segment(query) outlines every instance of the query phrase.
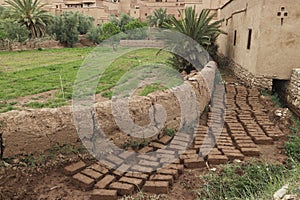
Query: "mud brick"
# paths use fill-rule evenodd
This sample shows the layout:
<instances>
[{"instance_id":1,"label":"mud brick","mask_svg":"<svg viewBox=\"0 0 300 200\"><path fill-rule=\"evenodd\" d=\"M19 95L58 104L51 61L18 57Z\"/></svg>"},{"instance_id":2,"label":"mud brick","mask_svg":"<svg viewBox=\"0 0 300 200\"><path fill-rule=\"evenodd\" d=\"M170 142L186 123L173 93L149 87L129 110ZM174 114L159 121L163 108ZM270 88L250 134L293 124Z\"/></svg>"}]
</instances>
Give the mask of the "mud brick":
<instances>
[{"instance_id":1,"label":"mud brick","mask_svg":"<svg viewBox=\"0 0 300 200\"><path fill-rule=\"evenodd\" d=\"M163 137L159 139L159 142L163 144L163 145L167 145L172 139L172 137L168 135L164 135Z\"/></svg>"},{"instance_id":2,"label":"mud brick","mask_svg":"<svg viewBox=\"0 0 300 200\"><path fill-rule=\"evenodd\" d=\"M180 155L179 159L180 157L180 161L181 160L195 158L199 157L199 155L197 154L182 154L184 155Z\"/></svg>"},{"instance_id":3,"label":"mud brick","mask_svg":"<svg viewBox=\"0 0 300 200\"><path fill-rule=\"evenodd\" d=\"M134 152L125 151L119 154L119 156L120 158L125 159L126 159L135 154Z\"/></svg>"},{"instance_id":4,"label":"mud brick","mask_svg":"<svg viewBox=\"0 0 300 200\"><path fill-rule=\"evenodd\" d=\"M169 154L173 155L176 153L172 150L173 151L164 149L160 149L156 151L158 152L157 153Z\"/></svg>"},{"instance_id":5,"label":"mud brick","mask_svg":"<svg viewBox=\"0 0 300 200\"><path fill-rule=\"evenodd\" d=\"M156 161L159 159L157 157L153 156L146 155L142 154L144 155L139 155L138 158L145 159L151 161Z\"/></svg>"},{"instance_id":6,"label":"mud brick","mask_svg":"<svg viewBox=\"0 0 300 200\"><path fill-rule=\"evenodd\" d=\"M180 134L176 135L173 139L174 140L178 140L186 142L190 142L192 139L190 138L192 137L186 134Z\"/></svg>"},{"instance_id":7,"label":"mud brick","mask_svg":"<svg viewBox=\"0 0 300 200\"><path fill-rule=\"evenodd\" d=\"M87 168L82 171L80 172L82 173L97 181L103 177L104 175L101 173L89 168Z\"/></svg>"},{"instance_id":8,"label":"mud brick","mask_svg":"<svg viewBox=\"0 0 300 200\"><path fill-rule=\"evenodd\" d=\"M117 200L117 190L113 190L101 189L94 189L91 195L91 200Z\"/></svg>"},{"instance_id":9,"label":"mud brick","mask_svg":"<svg viewBox=\"0 0 300 200\"><path fill-rule=\"evenodd\" d=\"M246 156L259 156L260 154L259 150L256 148L241 148L241 152Z\"/></svg>"},{"instance_id":10,"label":"mud brick","mask_svg":"<svg viewBox=\"0 0 300 200\"><path fill-rule=\"evenodd\" d=\"M155 167L159 166L159 162L152 161L146 160L140 160L138 164L141 165Z\"/></svg>"},{"instance_id":11,"label":"mud brick","mask_svg":"<svg viewBox=\"0 0 300 200\"><path fill-rule=\"evenodd\" d=\"M208 159L207 157L209 164L216 165L221 164L225 164L228 160L227 156L223 155L208 155Z\"/></svg>"},{"instance_id":12,"label":"mud brick","mask_svg":"<svg viewBox=\"0 0 300 200\"><path fill-rule=\"evenodd\" d=\"M285 136L282 132L272 131L267 131L266 134L274 140L276 141L285 137Z\"/></svg>"},{"instance_id":13,"label":"mud brick","mask_svg":"<svg viewBox=\"0 0 300 200\"><path fill-rule=\"evenodd\" d=\"M123 178L119 179L119 182L122 182L134 185L135 187L135 189L140 189L143 183L143 180L141 179L133 178L125 177L121 177Z\"/></svg>"},{"instance_id":14,"label":"mud brick","mask_svg":"<svg viewBox=\"0 0 300 200\"><path fill-rule=\"evenodd\" d=\"M107 159L112 162L116 164L117 165L121 165L124 161L124 160L116 156L111 154L111 155L108 156Z\"/></svg>"},{"instance_id":15,"label":"mud brick","mask_svg":"<svg viewBox=\"0 0 300 200\"><path fill-rule=\"evenodd\" d=\"M204 141L204 139L200 141L201 140L198 140L194 141L194 144L197 145L202 145Z\"/></svg>"},{"instance_id":16,"label":"mud brick","mask_svg":"<svg viewBox=\"0 0 300 200\"><path fill-rule=\"evenodd\" d=\"M177 170L179 174L182 174L184 169L184 166L180 164L167 164L167 166L166 164L164 168L169 169L173 169Z\"/></svg>"},{"instance_id":17,"label":"mud brick","mask_svg":"<svg viewBox=\"0 0 300 200\"><path fill-rule=\"evenodd\" d=\"M174 145L179 145L185 147L188 145L188 142L177 140L172 140L171 144Z\"/></svg>"},{"instance_id":18,"label":"mud brick","mask_svg":"<svg viewBox=\"0 0 300 200\"><path fill-rule=\"evenodd\" d=\"M244 155L239 152L228 152L224 153L227 157L229 161L231 161L236 160L234 159L244 160Z\"/></svg>"},{"instance_id":19,"label":"mud brick","mask_svg":"<svg viewBox=\"0 0 300 200\"><path fill-rule=\"evenodd\" d=\"M96 183L95 188L97 188L102 189L107 188L108 185L112 182L116 180L116 177L111 175L107 175L105 176L101 179L101 180Z\"/></svg>"},{"instance_id":20,"label":"mud brick","mask_svg":"<svg viewBox=\"0 0 300 200\"><path fill-rule=\"evenodd\" d=\"M132 170L138 172L146 173L150 173L154 170L150 167L148 167L137 165L135 165L131 167Z\"/></svg>"},{"instance_id":21,"label":"mud brick","mask_svg":"<svg viewBox=\"0 0 300 200\"><path fill-rule=\"evenodd\" d=\"M173 179L178 179L179 176L178 171L179 170L173 169L166 169L165 168L157 170L156 174L157 172L157 174L172 175L173 177Z\"/></svg>"},{"instance_id":22,"label":"mud brick","mask_svg":"<svg viewBox=\"0 0 300 200\"><path fill-rule=\"evenodd\" d=\"M124 172L128 171L128 170L131 166L132 165L123 164L117 168L116 171L119 171Z\"/></svg>"},{"instance_id":23,"label":"mud brick","mask_svg":"<svg viewBox=\"0 0 300 200\"><path fill-rule=\"evenodd\" d=\"M78 173L74 175L73 174L72 179L73 183L85 191L92 189L95 183L94 179L91 178L83 174L79 173Z\"/></svg>"},{"instance_id":24,"label":"mud brick","mask_svg":"<svg viewBox=\"0 0 300 200\"><path fill-rule=\"evenodd\" d=\"M143 154L154 151L153 147L147 146L139 150L139 153Z\"/></svg>"},{"instance_id":25,"label":"mud brick","mask_svg":"<svg viewBox=\"0 0 300 200\"><path fill-rule=\"evenodd\" d=\"M170 149L179 150L186 150L187 149L187 145L185 146L183 146L171 144L169 147Z\"/></svg>"},{"instance_id":26,"label":"mud brick","mask_svg":"<svg viewBox=\"0 0 300 200\"><path fill-rule=\"evenodd\" d=\"M134 185L129 184L127 183L115 182L109 185L109 187L110 189L117 190L118 195L122 196L125 195L129 195L133 194L134 190Z\"/></svg>"},{"instance_id":27,"label":"mud brick","mask_svg":"<svg viewBox=\"0 0 300 200\"><path fill-rule=\"evenodd\" d=\"M204 159L200 157L196 158L186 159L184 161L184 165L185 167L190 169L201 168L206 166Z\"/></svg>"},{"instance_id":28,"label":"mud brick","mask_svg":"<svg viewBox=\"0 0 300 200\"><path fill-rule=\"evenodd\" d=\"M179 164L181 163L179 159L174 157L163 157L165 158L160 158L160 164L170 164L174 163Z\"/></svg>"},{"instance_id":29,"label":"mud brick","mask_svg":"<svg viewBox=\"0 0 300 200\"><path fill-rule=\"evenodd\" d=\"M98 161L101 163L102 167L103 165L107 168L112 169L110 168L115 168L118 166L113 163L109 161L105 160L100 160L102 161Z\"/></svg>"},{"instance_id":30,"label":"mud brick","mask_svg":"<svg viewBox=\"0 0 300 200\"><path fill-rule=\"evenodd\" d=\"M137 178L140 179L144 180L148 179L149 175L148 174L138 173L132 172L128 172L124 175L127 177Z\"/></svg>"},{"instance_id":31,"label":"mud brick","mask_svg":"<svg viewBox=\"0 0 300 200\"><path fill-rule=\"evenodd\" d=\"M173 185L174 182L173 177L172 175L155 174L149 177L151 178L148 180L155 181L168 181L169 183L169 185Z\"/></svg>"},{"instance_id":32,"label":"mud brick","mask_svg":"<svg viewBox=\"0 0 300 200\"><path fill-rule=\"evenodd\" d=\"M120 178L125 172L124 171L114 170L113 172L112 170L112 175L117 176L115 177Z\"/></svg>"},{"instance_id":33,"label":"mud brick","mask_svg":"<svg viewBox=\"0 0 300 200\"><path fill-rule=\"evenodd\" d=\"M216 148L212 148L209 153L209 155L220 155L223 153L221 151Z\"/></svg>"},{"instance_id":34,"label":"mud brick","mask_svg":"<svg viewBox=\"0 0 300 200\"><path fill-rule=\"evenodd\" d=\"M171 158L175 159L175 158L174 154L169 154L157 153L156 156L158 158L168 158L173 159Z\"/></svg>"},{"instance_id":35,"label":"mud brick","mask_svg":"<svg viewBox=\"0 0 300 200\"><path fill-rule=\"evenodd\" d=\"M190 149L183 152L184 155L193 154L197 154L197 150L195 149Z\"/></svg>"},{"instance_id":36,"label":"mud brick","mask_svg":"<svg viewBox=\"0 0 300 200\"><path fill-rule=\"evenodd\" d=\"M152 142L148 145L154 148L155 149L161 149L165 148L165 145L162 144L157 142Z\"/></svg>"},{"instance_id":37,"label":"mud brick","mask_svg":"<svg viewBox=\"0 0 300 200\"><path fill-rule=\"evenodd\" d=\"M143 192L147 192L157 194L164 194L168 193L169 189L169 182L167 181L146 181L146 183L145 183L143 188Z\"/></svg>"},{"instance_id":38,"label":"mud brick","mask_svg":"<svg viewBox=\"0 0 300 200\"><path fill-rule=\"evenodd\" d=\"M71 176L77 173L86 167L86 164L82 161L80 161L78 162L65 167L64 170L64 174L70 176Z\"/></svg>"},{"instance_id":39,"label":"mud brick","mask_svg":"<svg viewBox=\"0 0 300 200\"><path fill-rule=\"evenodd\" d=\"M267 145L273 144L273 139L269 137L263 136L257 136L259 137L254 137L254 141L256 144L260 144Z\"/></svg>"},{"instance_id":40,"label":"mud brick","mask_svg":"<svg viewBox=\"0 0 300 200\"><path fill-rule=\"evenodd\" d=\"M103 174L107 174L109 171L107 168L99 164L95 164L97 163L90 165L92 166L87 167Z\"/></svg>"},{"instance_id":41,"label":"mud brick","mask_svg":"<svg viewBox=\"0 0 300 200\"><path fill-rule=\"evenodd\" d=\"M256 148L257 147L253 142L251 143L237 143L237 146L239 149L244 148Z\"/></svg>"}]
</instances>

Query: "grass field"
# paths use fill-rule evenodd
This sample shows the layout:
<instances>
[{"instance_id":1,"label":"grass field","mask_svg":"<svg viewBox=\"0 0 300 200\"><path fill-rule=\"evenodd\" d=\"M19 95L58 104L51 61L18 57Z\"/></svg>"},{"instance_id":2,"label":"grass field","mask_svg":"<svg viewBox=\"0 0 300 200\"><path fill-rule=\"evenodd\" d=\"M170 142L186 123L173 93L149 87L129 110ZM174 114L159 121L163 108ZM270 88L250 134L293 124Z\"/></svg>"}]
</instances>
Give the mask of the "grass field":
<instances>
[{"instance_id":1,"label":"grass field","mask_svg":"<svg viewBox=\"0 0 300 200\"><path fill-rule=\"evenodd\" d=\"M63 49L56 49L37 51L39 50L15 52L0 52L0 102L0 112L5 112L11 110L16 109L14 99L43 92L55 90L55 97L42 103L34 99L30 102L23 106L38 108L47 107L56 107L66 105L68 100L72 99L72 88L77 72L84 60L94 48L65 48ZM158 49L142 49L144 50L132 51L114 61L101 77L97 91L98 93L102 93L103 96L110 97L111 93L110 89L112 88L124 73L136 66L152 63L165 63L165 61L171 54L164 52L156 55ZM152 91L151 86L146 90ZM103 53L107 50L103 47Z\"/></svg>"}]
</instances>

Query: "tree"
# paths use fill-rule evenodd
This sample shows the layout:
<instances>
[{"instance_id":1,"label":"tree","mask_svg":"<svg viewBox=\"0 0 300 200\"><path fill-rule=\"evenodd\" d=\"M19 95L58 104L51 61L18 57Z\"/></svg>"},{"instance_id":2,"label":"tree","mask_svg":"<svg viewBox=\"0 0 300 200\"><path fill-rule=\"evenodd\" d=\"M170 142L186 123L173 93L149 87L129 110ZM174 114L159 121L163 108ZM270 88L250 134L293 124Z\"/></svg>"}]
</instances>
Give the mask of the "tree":
<instances>
[{"instance_id":1,"label":"tree","mask_svg":"<svg viewBox=\"0 0 300 200\"><path fill-rule=\"evenodd\" d=\"M86 34L93 26L93 18L89 16L85 16L78 12L72 13L74 12L65 12L60 16L56 16L53 21L53 22L49 28L48 33L55 36L57 40L58 40L62 43L67 45L69 47L73 47L77 43L79 39L78 38L79 34Z\"/></svg>"},{"instance_id":2,"label":"tree","mask_svg":"<svg viewBox=\"0 0 300 200\"><path fill-rule=\"evenodd\" d=\"M78 41L79 30L78 32L79 21L78 16L72 12L64 12L61 16L57 16L54 18L54 22L51 27L51 33L55 35L56 39L60 41L61 43L65 44L70 47L74 47L74 46Z\"/></svg>"},{"instance_id":3,"label":"tree","mask_svg":"<svg viewBox=\"0 0 300 200\"><path fill-rule=\"evenodd\" d=\"M158 8L160 9L156 9L153 13L153 14L148 16L147 18L149 26L159 27L160 29L164 23L168 23L170 20L171 16L169 15L167 15L167 10L163 8Z\"/></svg>"},{"instance_id":4,"label":"tree","mask_svg":"<svg viewBox=\"0 0 300 200\"><path fill-rule=\"evenodd\" d=\"M215 43L217 38L220 34L226 34L224 31L220 30L222 20L212 21L216 14L210 14L210 10L204 10L198 15L195 10L195 8L188 7L184 10L185 18L177 20L173 15L170 19L170 23L163 22L162 27L177 31L184 34L188 36L205 48L209 53L212 57L216 54L217 50ZM172 66L180 71L184 70L188 73L195 68L194 66L183 58L177 55L173 55L173 56L169 61ZM187 48L187 52L190 45L188 44L184 44L178 41L178 43L172 44L176 46L173 48ZM198 55L194 55L192 52L188 55L191 60L197 59ZM178 13L182 16L181 12Z\"/></svg>"},{"instance_id":5,"label":"tree","mask_svg":"<svg viewBox=\"0 0 300 200\"><path fill-rule=\"evenodd\" d=\"M112 15L109 22L110 22L119 27L121 31L125 31L125 27L129 22L134 21L134 18L133 18L127 14L123 13L122 13L119 18L114 15Z\"/></svg>"},{"instance_id":6,"label":"tree","mask_svg":"<svg viewBox=\"0 0 300 200\"><path fill-rule=\"evenodd\" d=\"M0 40L7 40L12 41L23 42L27 40L29 36L29 31L25 26L20 24L16 22L12 19L5 19L0 21Z\"/></svg>"},{"instance_id":7,"label":"tree","mask_svg":"<svg viewBox=\"0 0 300 200\"><path fill-rule=\"evenodd\" d=\"M6 0L5 2L9 4L11 6L17 17L17 21L21 24L26 26L30 32L30 37L32 38L41 37L45 35L47 23L52 20L50 19L52 18L47 11L43 10L44 5L46 4L40 4L39 0Z\"/></svg>"},{"instance_id":8,"label":"tree","mask_svg":"<svg viewBox=\"0 0 300 200\"><path fill-rule=\"evenodd\" d=\"M130 39L134 39L136 40L141 39L145 39L147 37L147 33L146 28L143 28L147 25L143 23L136 19L126 24L124 28L125 30L126 35L127 33L127 38Z\"/></svg>"},{"instance_id":9,"label":"tree","mask_svg":"<svg viewBox=\"0 0 300 200\"><path fill-rule=\"evenodd\" d=\"M113 23L111 22L106 23L102 24L101 29L101 31L100 40L103 41L107 39L108 39L114 35L115 35L121 32L121 31L120 27L119 27Z\"/></svg>"},{"instance_id":10,"label":"tree","mask_svg":"<svg viewBox=\"0 0 300 200\"><path fill-rule=\"evenodd\" d=\"M78 30L80 34L86 34L93 26L93 24L94 18L90 16L85 16L79 13L77 13L79 22Z\"/></svg>"},{"instance_id":11,"label":"tree","mask_svg":"<svg viewBox=\"0 0 300 200\"><path fill-rule=\"evenodd\" d=\"M95 27L93 27L89 30L87 34L87 38L92 41L96 44L100 44L101 42L100 38L101 34L101 26L99 25Z\"/></svg>"}]
</instances>

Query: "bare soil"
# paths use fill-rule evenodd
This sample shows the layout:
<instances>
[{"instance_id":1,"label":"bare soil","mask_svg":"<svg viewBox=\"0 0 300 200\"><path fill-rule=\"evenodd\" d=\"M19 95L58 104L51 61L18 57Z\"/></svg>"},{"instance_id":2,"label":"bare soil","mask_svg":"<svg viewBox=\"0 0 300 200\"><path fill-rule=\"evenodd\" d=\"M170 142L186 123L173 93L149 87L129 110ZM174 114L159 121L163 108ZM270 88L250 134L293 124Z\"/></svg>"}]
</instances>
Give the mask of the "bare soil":
<instances>
[{"instance_id":1,"label":"bare soil","mask_svg":"<svg viewBox=\"0 0 300 200\"><path fill-rule=\"evenodd\" d=\"M21 156L17 158L8 159L0 162L0 199L20 199L24 200L29 199L46 199L57 200L61 199L70 200L74 199L79 200L89 199L90 191L84 192L79 190L74 186L73 186L69 177L65 176L62 172L63 167L78 160L82 160L87 163L92 161L91 156L86 152L78 152L63 154L59 152L55 152L54 157L44 162L38 162L37 166L29 166L28 162L24 162L28 157ZM166 195L151 195L138 193L131 197L123 197L123 199L132 199L136 198L143 199L167 199L172 200L176 199L185 200L191 200L195 199L197 195L195 190L203 185L199 176L208 173L209 169L204 168L195 170L185 169L185 171L174 184L170 192ZM259 149L262 154L259 160L278 163L284 163L287 158L284 153L284 141L279 141L272 145L260 145ZM41 101L45 101L47 98L51 98L55 91L50 91L44 93L16 99L18 103L17 105L21 105L29 101L33 98L39 97ZM227 72L224 72L223 79L228 82L233 82L237 84L241 84L233 75ZM270 105L268 109L272 116L274 106L268 102L266 105ZM96 101L102 101L107 99L97 96ZM53 152L45 152L45 155L49 154L53 154ZM40 158L38 155L34 162Z\"/></svg>"}]
</instances>

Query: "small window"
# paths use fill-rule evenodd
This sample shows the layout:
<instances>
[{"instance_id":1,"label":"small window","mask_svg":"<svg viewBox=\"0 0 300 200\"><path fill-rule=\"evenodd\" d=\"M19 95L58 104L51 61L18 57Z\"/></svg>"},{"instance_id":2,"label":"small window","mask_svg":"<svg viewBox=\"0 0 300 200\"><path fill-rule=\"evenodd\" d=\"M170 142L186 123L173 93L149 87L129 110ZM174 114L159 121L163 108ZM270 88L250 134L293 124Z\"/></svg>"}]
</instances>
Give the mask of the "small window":
<instances>
[{"instance_id":1,"label":"small window","mask_svg":"<svg viewBox=\"0 0 300 200\"><path fill-rule=\"evenodd\" d=\"M247 49L250 49L251 47L251 41L252 33L252 29L248 29L248 38L247 45Z\"/></svg>"},{"instance_id":2,"label":"small window","mask_svg":"<svg viewBox=\"0 0 300 200\"><path fill-rule=\"evenodd\" d=\"M288 16L288 12L284 12L284 16L287 17Z\"/></svg>"},{"instance_id":3,"label":"small window","mask_svg":"<svg viewBox=\"0 0 300 200\"><path fill-rule=\"evenodd\" d=\"M56 8L58 8L58 5L56 5Z\"/></svg>"},{"instance_id":4,"label":"small window","mask_svg":"<svg viewBox=\"0 0 300 200\"><path fill-rule=\"evenodd\" d=\"M281 16L281 12L277 12L277 16Z\"/></svg>"},{"instance_id":5,"label":"small window","mask_svg":"<svg viewBox=\"0 0 300 200\"><path fill-rule=\"evenodd\" d=\"M284 11L285 9L285 7L281 7L281 11Z\"/></svg>"},{"instance_id":6,"label":"small window","mask_svg":"<svg viewBox=\"0 0 300 200\"><path fill-rule=\"evenodd\" d=\"M237 34L237 30L235 30L234 33L234 41L233 45L236 46L236 40Z\"/></svg>"},{"instance_id":7,"label":"small window","mask_svg":"<svg viewBox=\"0 0 300 200\"><path fill-rule=\"evenodd\" d=\"M134 14L136 14L136 11L134 11Z\"/></svg>"},{"instance_id":8,"label":"small window","mask_svg":"<svg viewBox=\"0 0 300 200\"><path fill-rule=\"evenodd\" d=\"M145 16L147 16L147 13L145 13Z\"/></svg>"}]
</instances>

